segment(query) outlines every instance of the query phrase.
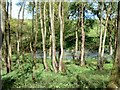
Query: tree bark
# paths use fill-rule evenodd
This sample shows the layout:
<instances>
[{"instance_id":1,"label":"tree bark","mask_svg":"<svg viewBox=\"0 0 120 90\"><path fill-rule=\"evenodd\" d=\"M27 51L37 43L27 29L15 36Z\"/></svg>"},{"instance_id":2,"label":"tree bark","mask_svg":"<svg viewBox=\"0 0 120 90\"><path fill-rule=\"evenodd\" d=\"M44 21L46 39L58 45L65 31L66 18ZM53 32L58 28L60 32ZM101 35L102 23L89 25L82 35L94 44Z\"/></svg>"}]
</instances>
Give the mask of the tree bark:
<instances>
[{"instance_id":1,"label":"tree bark","mask_svg":"<svg viewBox=\"0 0 120 90\"><path fill-rule=\"evenodd\" d=\"M21 4L18 14L18 28L16 32L17 42L17 52L19 58L20 52L20 13L22 9L22 5Z\"/></svg>"},{"instance_id":2,"label":"tree bark","mask_svg":"<svg viewBox=\"0 0 120 90\"><path fill-rule=\"evenodd\" d=\"M0 22L0 63L1 63L2 57L2 39L3 37L2 36L3 32L1 26L2 24ZM2 23L2 18L1 20L2 14L1 16L2 12L1 14L2 11L1 6L1 0L0 3L0 12L1 10L0 15L0 20ZM0 65L0 72L1 70L1 64Z\"/></svg>"},{"instance_id":3,"label":"tree bark","mask_svg":"<svg viewBox=\"0 0 120 90\"><path fill-rule=\"evenodd\" d=\"M115 38L114 43L114 58L116 58L116 55L117 51L116 53L117 47L117 19L115 22L116 29L115 27L114 35L115 33L114 38ZM115 63L117 59L114 59L113 63L113 67Z\"/></svg>"},{"instance_id":4,"label":"tree bark","mask_svg":"<svg viewBox=\"0 0 120 90\"><path fill-rule=\"evenodd\" d=\"M2 41L3 35L2 37L3 32L1 26L2 24L0 22L0 72L1 74L2 66ZM2 21L1 16L2 18L2 14L1 11L2 13L1 5L2 7L1 2L0 0L0 12L1 10L0 15L0 21ZM0 84L2 84L1 75L0 76ZM2 89L2 85L0 85L0 89Z\"/></svg>"},{"instance_id":5,"label":"tree bark","mask_svg":"<svg viewBox=\"0 0 120 90\"><path fill-rule=\"evenodd\" d=\"M99 45L98 58L98 64L97 62L98 66L97 66L99 70L101 66L100 58L101 56L102 44L102 33L103 35L102 26L102 16L100 19L100 38Z\"/></svg>"},{"instance_id":6,"label":"tree bark","mask_svg":"<svg viewBox=\"0 0 120 90\"><path fill-rule=\"evenodd\" d=\"M52 41L52 60L53 68L55 72L56 74L58 70L57 69L58 66L56 60L56 50L55 39L55 35L54 22L54 2L49 2L49 6L50 16L51 27Z\"/></svg>"},{"instance_id":7,"label":"tree bark","mask_svg":"<svg viewBox=\"0 0 120 90\"><path fill-rule=\"evenodd\" d=\"M78 7L78 15L79 13L78 17L79 16L78 20L76 24L75 36L76 36L75 49L75 54L76 52L77 54L79 41L78 36L78 32L80 20L80 9ZM75 57L75 59L76 59L76 58Z\"/></svg>"},{"instance_id":8,"label":"tree bark","mask_svg":"<svg viewBox=\"0 0 120 90\"><path fill-rule=\"evenodd\" d=\"M44 12L43 10L44 16L44 28L45 40L46 38L46 29L47 31L46 26L46 1L44 4Z\"/></svg>"},{"instance_id":9,"label":"tree bark","mask_svg":"<svg viewBox=\"0 0 120 90\"><path fill-rule=\"evenodd\" d=\"M10 0L10 18L12 18L12 0Z\"/></svg>"},{"instance_id":10,"label":"tree bark","mask_svg":"<svg viewBox=\"0 0 120 90\"><path fill-rule=\"evenodd\" d=\"M9 55L9 35L10 25L9 21L8 14L9 3L7 2L6 4L6 1L1 2L2 4L2 15L5 15L3 16L2 17L2 29L4 32L5 48L5 58L7 73L9 73L11 69L11 67ZM7 3L7 8L6 6Z\"/></svg>"},{"instance_id":11,"label":"tree bark","mask_svg":"<svg viewBox=\"0 0 120 90\"><path fill-rule=\"evenodd\" d=\"M113 54L112 41L112 32L110 26L110 24L108 24L108 28L109 36L109 55L112 56Z\"/></svg>"},{"instance_id":12,"label":"tree bark","mask_svg":"<svg viewBox=\"0 0 120 90\"><path fill-rule=\"evenodd\" d=\"M59 14L60 28L60 48L61 46L60 51L60 58L59 67L59 71L62 72L64 71L64 68L63 65L64 67L63 62L63 57L64 53L63 46L63 37L64 27L64 23L63 18L64 20L63 11L63 6L61 0L59 3Z\"/></svg>"},{"instance_id":13,"label":"tree bark","mask_svg":"<svg viewBox=\"0 0 120 90\"><path fill-rule=\"evenodd\" d=\"M0 7L1 12L0 13L0 22L1 20L0 27L0 63L2 63L2 45L4 36L5 26L5 15L4 6L4 2L5 1L1 0ZM2 64L0 64L0 69L2 69Z\"/></svg>"},{"instance_id":14,"label":"tree bark","mask_svg":"<svg viewBox=\"0 0 120 90\"><path fill-rule=\"evenodd\" d=\"M32 80L35 81L35 74L36 62L36 48L37 44L38 32L38 1L35 2L36 14L36 19L35 32L35 36L34 47L33 58L34 56L33 63L33 67Z\"/></svg>"},{"instance_id":15,"label":"tree bark","mask_svg":"<svg viewBox=\"0 0 120 90\"><path fill-rule=\"evenodd\" d=\"M115 62L116 60L114 67L116 65L119 72L120 68L120 0L118 3L118 15L117 28L117 42L116 51L116 55L115 60L116 58ZM119 83L119 88L120 86L120 81ZM120 71L118 74L120 75ZM119 77L119 79L120 79L120 78Z\"/></svg>"},{"instance_id":16,"label":"tree bark","mask_svg":"<svg viewBox=\"0 0 120 90\"><path fill-rule=\"evenodd\" d=\"M10 15L9 22L10 26L9 33L9 52L10 64L11 66L12 56L11 43L11 31L10 33L11 29L11 24L10 23L12 16L12 0L10 0Z\"/></svg>"},{"instance_id":17,"label":"tree bark","mask_svg":"<svg viewBox=\"0 0 120 90\"><path fill-rule=\"evenodd\" d=\"M9 9L9 2L7 0L7 8L6 15L6 19L5 32L5 36L6 40L5 38L6 46L6 60L7 58L6 63L7 61L8 65L7 73L9 73L11 69L11 64L10 55L9 51L11 46L10 43L10 27L9 14L8 15Z\"/></svg>"},{"instance_id":18,"label":"tree bark","mask_svg":"<svg viewBox=\"0 0 120 90\"><path fill-rule=\"evenodd\" d=\"M51 28L51 24L49 20L49 56L52 61L52 39ZM48 12L49 17L50 17L50 13Z\"/></svg>"},{"instance_id":19,"label":"tree bark","mask_svg":"<svg viewBox=\"0 0 120 90\"><path fill-rule=\"evenodd\" d=\"M30 48L31 53L33 54L33 43L34 35L33 37L34 31L34 12L35 4L34 0L33 0L32 13L32 24L31 35Z\"/></svg>"},{"instance_id":20,"label":"tree bark","mask_svg":"<svg viewBox=\"0 0 120 90\"><path fill-rule=\"evenodd\" d=\"M81 10L81 30L82 38L81 51L81 55L79 56L81 56L80 60L81 58L80 62L80 66L84 66L85 65L84 56L85 53L84 48L85 42L85 38L84 25L84 3L82 3Z\"/></svg>"},{"instance_id":21,"label":"tree bark","mask_svg":"<svg viewBox=\"0 0 120 90\"><path fill-rule=\"evenodd\" d=\"M50 32L50 34L49 38L50 36L49 41L49 46L50 44L49 49L49 56L51 60L52 58L51 59L52 55L52 37ZM49 29L50 29L50 28L49 27Z\"/></svg>"},{"instance_id":22,"label":"tree bark","mask_svg":"<svg viewBox=\"0 0 120 90\"><path fill-rule=\"evenodd\" d=\"M48 66L46 60L46 22L45 24L46 20L45 21L46 17L45 15L46 5L46 1L44 4L44 26L43 23L43 17L42 19L43 15L42 15L41 2L40 5L40 15L41 29L42 36L43 50L43 54L44 58L43 59L44 67L46 71L48 70Z\"/></svg>"},{"instance_id":23,"label":"tree bark","mask_svg":"<svg viewBox=\"0 0 120 90\"><path fill-rule=\"evenodd\" d=\"M109 7L107 11L106 9L106 20L104 30L104 34L102 43L102 47L101 50L102 48L101 52L100 61L100 65L99 70L102 70L103 68L103 66L104 62L103 64L104 55L105 43L107 30L108 22L109 16L108 15L110 11L110 9Z\"/></svg>"},{"instance_id":24,"label":"tree bark","mask_svg":"<svg viewBox=\"0 0 120 90\"><path fill-rule=\"evenodd\" d=\"M119 71L118 75L120 76L120 0L118 3L118 38L117 47L117 51L118 53L116 57L117 57L117 58L118 64L117 62L118 66L118 71ZM119 88L120 86L120 81L119 83ZM119 78L120 80L120 77Z\"/></svg>"},{"instance_id":25,"label":"tree bark","mask_svg":"<svg viewBox=\"0 0 120 90\"><path fill-rule=\"evenodd\" d=\"M78 49L78 21L77 24L75 32L76 39L75 46L75 53L77 53Z\"/></svg>"},{"instance_id":26,"label":"tree bark","mask_svg":"<svg viewBox=\"0 0 120 90\"><path fill-rule=\"evenodd\" d=\"M10 20L8 12L9 12L10 2L9 4L8 0L7 1L7 5L6 18L6 35L5 33L6 37L7 41L6 39L8 46L6 46L6 50L8 47L8 53L7 51L8 54L7 59L8 57L8 62L10 70L11 70L11 43L10 30Z\"/></svg>"},{"instance_id":27,"label":"tree bark","mask_svg":"<svg viewBox=\"0 0 120 90\"><path fill-rule=\"evenodd\" d=\"M100 65L101 63L100 70L104 69L103 68L103 59L105 46L105 42L106 38L107 28L106 29L108 21L108 17L107 15L106 22L104 31L104 35L102 43L102 48L100 60Z\"/></svg>"},{"instance_id":28,"label":"tree bark","mask_svg":"<svg viewBox=\"0 0 120 90\"><path fill-rule=\"evenodd\" d=\"M49 40L49 46L50 44L49 49L49 56L52 61L52 37L50 27L49 28L50 33Z\"/></svg>"},{"instance_id":29,"label":"tree bark","mask_svg":"<svg viewBox=\"0 0 120 90\"><path fill-rule=\"evenodd\" d=\"M0 22L1 20L0 27L0 62L2 63L2 45L4 36L5 26L5 14L3 6L5 6L3 4L3 0L1 0L0 3L0 11L1 9L0 16ZM2 69L2 65L0 66Z\"/></svg>"},{"instance_id":30,"label":"tree bark","mask_svg":"<svg viewBox=\"0 0 120 90\"><path fill-rule=\"evenodd\" d=\"M35 32L35 36L34 47L34 65L36 62L36 48L38 35L38 1L36 1L36 6L35 4L36 12L36 23L35 30L36 28Z\"/></svg>"},{"instance_id":31,"label":"tree bark","mask_svg":"<svg viewBox=\"0 0 120 90\"><path fill-rule=\"evenodd\" d=\"M116 44L117 42L116 49L115 53L116 51L115 55L116 53L114 60L115 58L116 63L115 61L113 68L110 78L110 80L108 86L108 88L112 88L113 90L117 88L120 88L120 0L118 3L118 17L117 21L118 19L117 24L117 31L116 34L117 40Z\"/></svg>"},{"instance_id":32,"label":"tree bark","mask_svg":"<svg viewBox=\"0 0 120 90\"><path fill-rule=\"evenodd\" d=\"M23 36L22 35L23 29L24 17L25 10L26 0L23 0L23 3L22 8L23 6L22 14L22 18L20 30L20 45L21 43L20 47L21 45L21 50L20 52L23 56L23 48L24 50L22 40Z\"/></svg>"},{"instance_id":33,"label":"tree bark","mask_svg":"<svg viewBox=\"0 0 120 90\"><path fill-rule=\"evenodd\" d=\"M100 70L102 66L101 58L102 46L102 38L103 34L102 25L102 20L103 22L102 17L102 12L104 7L103 6L103 2L101 2L101 14L99 18L100 22L100 38L99 45L98 56L97 69L99 69Z\"/></svg>"}]
</instances>

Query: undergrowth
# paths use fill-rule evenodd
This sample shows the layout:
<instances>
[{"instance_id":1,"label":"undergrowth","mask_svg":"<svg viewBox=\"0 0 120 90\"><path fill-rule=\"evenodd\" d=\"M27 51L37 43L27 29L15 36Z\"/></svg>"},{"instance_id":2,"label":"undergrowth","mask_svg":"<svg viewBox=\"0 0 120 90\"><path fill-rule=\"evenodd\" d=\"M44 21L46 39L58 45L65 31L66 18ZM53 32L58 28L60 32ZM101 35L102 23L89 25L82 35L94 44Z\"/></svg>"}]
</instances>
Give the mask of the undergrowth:
<instances>
[{"instance_id":1,"label":"undergrowth","mask_svg":"<svg viewBox=\"0 0 120 90\"><path fill-rule=\"evenodd\" d=\"M42 60L36 59L36 63L37 67L34 72L35 74L35 81L32 80L32 73L33 61L31 55L26 55L28 54L24 55L24 59L22 56L19 60L19 63L18 60L15 56L13 56L12 67L12 71L8 74L6 74L5 67L3 64L2 76L3 86L3 90L11 88L95 88L106 88L109 80L110 72L111 74L112 64L110 63L104 65L104 69L105 70L101 71L96 70L96 60L89 60L88 58L87 64L85 67L81 67L77 65L75 65L72 61L68 63L67 61L66 64L66 72L62 73L54 73L54 72L50 70L48 71L44 71L44 66L43 68ZM52 67L50 64L51 64L51 60L47 60L47 62L48 62L50 67Z\"/></svg>"}]
</instances>

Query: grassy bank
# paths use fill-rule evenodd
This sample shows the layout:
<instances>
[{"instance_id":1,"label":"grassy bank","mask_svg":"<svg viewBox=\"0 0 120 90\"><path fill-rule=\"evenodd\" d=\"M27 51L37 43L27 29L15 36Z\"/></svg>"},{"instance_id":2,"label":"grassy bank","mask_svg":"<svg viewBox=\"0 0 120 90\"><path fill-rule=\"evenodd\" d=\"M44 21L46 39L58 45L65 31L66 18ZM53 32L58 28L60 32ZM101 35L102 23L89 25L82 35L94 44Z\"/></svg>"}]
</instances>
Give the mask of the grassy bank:
<instances>
[{"instance_id":1,"label":"grassy bank","mask_svg":"<svg viewBox=\"0 0 120 90\"><path fill-rule=\"evenodd\" d=\"M106 88L108 82L112 67L112 63L105 64L104 66L104 70L102 71L100 71L96 70L96 63L97 63L95 59L89 59L87 60L87 64L85 67L81 67L77 65L75 65L74 61L68 62L67 60L65 63L65 72L61 73L55 73L50 70L48 71L44 71L43 65L41 60L38 59L36 63L35 74L35 81L32 80L32 59L29 54L23 57L25 58L20 57L22 58L18 61L20 61L20 64L16 64L18 63L15 56L13 56L13 60L12 65L13 65L12 72L11 72L8 74L6 74L5 67L3 64L2 77L3 85L3 89L12 88ZM50 64L50 60L48 60L49 66L49 67L53 67Z\"/></svg>"}]
</instances>

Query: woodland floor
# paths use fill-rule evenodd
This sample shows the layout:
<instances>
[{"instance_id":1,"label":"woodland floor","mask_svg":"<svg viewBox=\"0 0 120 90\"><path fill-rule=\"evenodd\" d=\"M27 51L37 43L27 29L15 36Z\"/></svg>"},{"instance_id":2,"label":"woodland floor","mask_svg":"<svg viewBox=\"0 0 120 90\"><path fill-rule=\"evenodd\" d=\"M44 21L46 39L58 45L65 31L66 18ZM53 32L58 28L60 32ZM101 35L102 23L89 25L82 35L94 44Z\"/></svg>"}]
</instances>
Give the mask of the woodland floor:
<instances>
[{"instance_id":1,"label":"woodland floor","mask_svg":"<svg viewBox=\"0 0 120 90\"><path fill-rule=\"evenodd\" d=\"M30 56L28 55L24 56L26 57L20 59L21 64L16 64L16 58L17 57L13 56L12 67L12 71L8 74L6 74L5 67L4 63L3 65L2 76L3 90L9 90L9 88L95 88L106 88L106 85L107 87L109 81L109 77L111 73L112 65L112 61L109 63L104 64L104 69L105 70L101 71L96 70L96 68L97 60L93 59L87 59L86 61L87 63L85 67L81 67L77 65L76 65L74 61L66 61L65 64L65 72L61 73L55 73L50 70L51 71L44 71L43 64L42 65L42 60L40 61L39 59L36 63L37 67L35 70L35 81L32 80L32 60ZM51 64L50 60L46 60L48 61L50 67L52 67L50 64ZM24 59L24 63L23 61Z\"/></svg>"}]
</instances>

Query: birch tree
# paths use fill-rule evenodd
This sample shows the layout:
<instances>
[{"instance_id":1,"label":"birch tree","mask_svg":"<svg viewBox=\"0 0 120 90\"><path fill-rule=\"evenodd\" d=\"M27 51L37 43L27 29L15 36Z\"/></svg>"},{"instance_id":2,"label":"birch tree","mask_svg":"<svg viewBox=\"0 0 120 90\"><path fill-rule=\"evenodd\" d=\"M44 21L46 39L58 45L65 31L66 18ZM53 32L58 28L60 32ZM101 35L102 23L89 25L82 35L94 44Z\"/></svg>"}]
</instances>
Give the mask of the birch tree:
<instances>
[{"instance_id":1,"label":"birch tree","mask_svg":"<svg viewBox=\"0 0 120 90\"><path fill-rule=\"evenodd\" d=\"M59 14L60 28L60 48L61 46L60 51L61 51L60 54L59 69L59 70L61 73L64 69L63 64L63 57L64 53L63 46L63 39L64 25L64 14L63 5L61 1L62 0L60 0L59 5Z\"/></svg>"},{"instance_id":2,"label":"birch tree","mask_svg":"<svg viewBox=\"0 0 120 90\"><path fill-rule=\"evenodd\" d=\"M105 19L106 21L105 21L105 26L104 26L104 36L103 36L103 40L102 37L100 37L100 40L102 40L102 42L100 41L100 44L102 44L100 45L101 48L101 50L99 51L99 54L100 54L100 58L99 58L100 60L98 61L98 69L101 70L103 69L103 64L105 64L103 63L103 59L104 59L105 40L106 41L106 36L107 36L106 33L107 33L108 20L109 20L109 17L110 16L109 13L110 13L110 6L108 7L108 9L106 9L106 19ZM102 36L102 30L100 36ZM103 45L101 46L101 45ZM101 17L102 18L102 17ZM101 27L102 28L102 27ZM100 48L99 49L100 49Z\"/></svg>"},{"instance_id":3,"label":"birch tree","mask_svg":"<svg viewBox=\"0 0 120 90\"><path fill-rule=\"evenodd\" d=\"M50 26L51 24L51 28L52 42L52 62L53 68L56 74L58 70L57 69L58 66L56 60L56 51L55 38L55 34L54 21L54 1L50 2L49 1L49 5L50 19L50 24L51 22Z\"/></svg>"},{"instance_id":4,"label":"birch tree","mask_svg":"<svg viewBox=\"0 0 120 90\"><path fill-rule=\"evenodd\" d=\"M6 3L6 1L1 1L2 7L1 6L2 12L2 28L1 28L4 33L5 47L5 57L4 55L5 59L4 57L6 64L7 73L9 73L11 69L11 63L9 55L9 35L10 25L8 16L9 2Z\"/></svg>"},{"instance_id":5,"label":"birch tree","mask_svg":"<svg viewBox=\"0 0 120 90\"><path fill-rule=\"evenodd\" d=\"M43 54L44 58L43 59L45 70L48 70L48 66L46 60L46 17L45 13L46 9L46 1L44 4L44 10L43 8L44 12L44 23L43 20L42 7L41 9L42 6L40 2L40 18L41 28L42 38L43 50Z\"/></svg>"},{"instance_id":6,"label":"birch tree","mask_svg":"<svg viewBox=\"0 0 120 90\"><path fill-rule=\"evenodd\" d=\"M34 82L35 80L35 75L36 61L36 48L37 44L38 32L38 1L36 1L35 4L36 13L36 17L35 20L36 18L35 27L35 36L34 47L33 58L34 56L33 61L33 69L32 78Z\"/></svg>"},{"instance_id":7,"label":"birch tree","mask_svg":"<svg viewBox=\"0 0 120 90\"><path fill-rule=\"evenodd\" d=\"M17 53L19 57L20 51L20 15L22 8L22 4L20 4L20 8L18 14L18 28L16 32L17 41L16 39L17 43Z\"/></svg>"},{"instance_id":8,"label":"birch tree","mask_svg":"<svg viewBox=\"0 0 120 90\"><path fill-rule=\"evenodd\" d=\"M81 50L80 61L80 65L83 66L85 65L84 57L85 53L85 47L84 49L85 43L85 37L84 24L84 3L82 3L81 6L81 15L80 13L81 17L81 29L82 39Z\"/></svg>"},{"instance_id":9,"label":"birch tree","mask_svg":"<svg viewBox=\"0 0 120 90\"><path fill-rule=\"evenodd\" d=\"M35 10L34 12L35 6L35 1L33 0L32 5L32 22L31 35L30 48L31 53L33 54L33 43L34 35L33 37L34 31L34 16Z\"/></svg>"},{"instance_id":10,"label":"birch tree","mask_svg":"<svg viewBox=\"0 0 120 90\"><path fill-rule=\"evenodd\" d=\"M98 3L101 5L100 8L100 14L101 12L100 16L97 12L98 19L99 17L100 25L100 35L99 44L98 57L97 67L99 70L102 66L102 62L100 58L101 56L102 44L102 38L103 34L102 25L102 12L104 7L103 6L103 2ZM98 9L99 9L99 8L98 7Z\"/></svg>"},{"instance_id":11,"label":"birch tree","mask_svg":"<svg viewBox=\"0 0 120 90\"><path fill-rule=\"evenodd\" d=\"M2 13L1 5L2 7L1 2L0 0L0 12L1 10L0 15L0 72L1 74L2 64L2 41L3 35L2 37L3 32L1 27L2 23L1 25L2 21L2 18L1 20L2 15L1 11ZM0 90L2 87L2 85L0 85ZM2 80L0 80L0 83L2 83ZM1 75L0 77L1 79Z\"/></svg>"},{"instance_id":12,"label":"birch tree","mask_svg":"<svg viewBox=\"0 0 120 90\"><path fill-rule=\"evenodd\" d=\"M12 60L12 56L11 43L11 24L10 27L8 34L9 32L9 53L10 63ZM9 25L12 18L12 0L10 0L10 12L9 21Z\"/></svg>"}]
</instances>

